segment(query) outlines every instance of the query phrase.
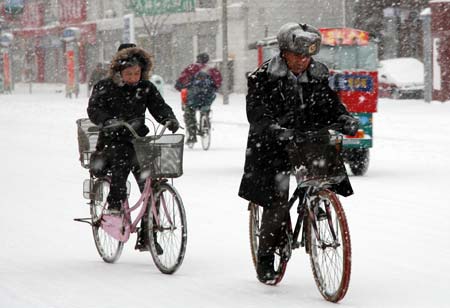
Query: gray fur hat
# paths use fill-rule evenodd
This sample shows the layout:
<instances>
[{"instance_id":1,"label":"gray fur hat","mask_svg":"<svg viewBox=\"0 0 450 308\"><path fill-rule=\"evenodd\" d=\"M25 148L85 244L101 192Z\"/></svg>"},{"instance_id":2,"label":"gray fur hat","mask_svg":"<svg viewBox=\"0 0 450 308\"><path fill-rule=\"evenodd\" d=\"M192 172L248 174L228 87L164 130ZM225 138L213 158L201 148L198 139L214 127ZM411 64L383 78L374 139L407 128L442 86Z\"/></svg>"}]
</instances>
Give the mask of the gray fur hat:
<instances>
[{"instance_id":1,"label":"gray fur hat","mask_svg":"<svg viewBox=\"0 0 450 308\"><path fill-rule=\"evenodd\" d=\"M296 23L291 22L283 25L280 29L277 35L277 40L281 51L288 51L307 56L311 56L316 54L319 52L321 43L321 36L320 31L316 28L310 25L306 24Z\"/></svg>"}]
</instances>

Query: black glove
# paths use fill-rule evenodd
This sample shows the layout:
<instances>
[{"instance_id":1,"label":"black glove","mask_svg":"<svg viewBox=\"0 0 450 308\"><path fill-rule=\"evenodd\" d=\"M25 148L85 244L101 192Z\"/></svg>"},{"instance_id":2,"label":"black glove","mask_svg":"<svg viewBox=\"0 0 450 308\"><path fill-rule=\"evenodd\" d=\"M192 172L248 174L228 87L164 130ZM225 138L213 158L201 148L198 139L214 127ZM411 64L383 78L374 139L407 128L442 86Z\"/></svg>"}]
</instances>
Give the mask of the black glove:
<instances>
[{"instance_id":1,"label":"black glove","mask_svg":"<svg viewBox=\"0 0 450 308\"><path fill-rule=\"evenodd\" d=\"M165 122L165 124L169 130L173 133L174 133L178 130L180 126L178 120L174 118L169 120Z\"/></svg>"},{"instance_id":2,"label":"black glove","mask_svg":"<svg viewBox=\"0 0 450 308\"><path fill-rule=\"evenodd\" d=\"M128 122L138 135L142 137L146 135L149 131L148 127L145 124L145 118L138 118L131 121L128 121Z\"/></svg>"},{"instance_id":3,"label":"black glove","mask_svg":"<svg viewBox=\"0 0 450 308\"><path fill-rule=\"evenodd\" d=\"M343 134L352 136L356 135L357 132L359 128L359 120L351 116L347 115L342 115L338 118L338 122L342 124L343 125L341 131Z\"/></svg>"}]
</instances>

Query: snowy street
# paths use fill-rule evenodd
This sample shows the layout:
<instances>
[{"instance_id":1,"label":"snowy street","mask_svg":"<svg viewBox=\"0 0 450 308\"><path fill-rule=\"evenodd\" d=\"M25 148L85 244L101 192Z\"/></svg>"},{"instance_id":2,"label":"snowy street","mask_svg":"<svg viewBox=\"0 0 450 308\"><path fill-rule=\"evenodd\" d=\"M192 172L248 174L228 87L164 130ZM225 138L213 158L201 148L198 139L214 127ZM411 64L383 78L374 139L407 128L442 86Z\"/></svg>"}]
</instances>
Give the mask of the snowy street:
<instances>
[{"instance_id":1,"label":"snowy street","mask_svg":"<svg viewBox=\"0 0 450 308\"><path fill-rule=\"evenodd\" d=\"M97 253L89 225L74 222L72 218L89 217L89 207L82 195L82 181L88 177L88 171L80 166L78 155L76 119L87 117L86 110L88 100L85 92L77 99L65 99L62 85L33 85L33 95L28 94L27 86L19 83L12 95L0 95L0 159L3 163L0 179L1 206L0 225L0 308L71 308L178 307L208 308L221 307L283 307L330 307L317 290L309 263L309 258L302 249L295 250L282 282L274 288L258 283L251 259L248 231L248 214L246 201L236 196L243 170L248 127L245 112L245 95L231 95L229 105L223 105L220 96L213 105L213 131L211 149L203 152L199 143L191 150L185 147L183 176L173 181L182 196L187 215L188 237L186 256L180 269L171 276L161 274L154 265L149 253L134 251L136 235L132 235L125 245L121 258L114 264L105 264ZM352 243L352 270L349 291L338 307L377 308L450 307L447 295L450 290L450 202L447 198L450 187L450 103L433 102L429 105L422 100L402 100L380 99L374 119L374 141L369 169L364 177L350 177L355 194L347 198L340 197L347 215ZM168 85L165 89L165 97L182 123L179 94ZM137 200L137 187L132 176L132 204Z\"/></svg>"}]
</instances>

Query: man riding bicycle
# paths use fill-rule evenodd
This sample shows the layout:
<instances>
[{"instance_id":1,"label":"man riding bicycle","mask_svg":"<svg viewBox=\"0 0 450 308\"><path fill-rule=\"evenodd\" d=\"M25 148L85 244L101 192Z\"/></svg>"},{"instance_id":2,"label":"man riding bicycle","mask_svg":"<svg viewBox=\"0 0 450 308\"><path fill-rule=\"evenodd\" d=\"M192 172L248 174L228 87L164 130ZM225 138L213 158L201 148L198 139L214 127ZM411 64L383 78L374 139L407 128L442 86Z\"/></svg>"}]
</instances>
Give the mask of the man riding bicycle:
<instances>
[{"instance_id":1,"label":"man riding bicycle","mask_svg":"<svg viewBox=\"0 0 450 308\"><path fill-rule=\"evenodd\" d=\"M120 214L123 202L127 196L126 181L131 170L142 192L146 176L142 175L132 143L132 134L127 128L122 126L109 129L103 128L123 121L128 122L141 138L150 131L145 124L145 112L147 108L158 123L165 124L173 133L178 130L179 124L170 106L168 106L154 85L148 79L152 66L151 56L141 48L130 46L121 46L113 59L109 73L109 77L100 81L94 86L87 110L89 119L101 129L97 143L96 150L92 155L90 169L91 173L95 176L103 176L108 169L111 173L110 191L107 198L109 214ZM146 246L145 232L141 231L137 248L145 250Z\"/></svg>"},{"instance_id":2,"label":"man riding bicycle","mask_svg":"<svg viewBox=\"0 0 450 308\"><path fill-rule=\"evenodd\" d=\"M292 168L286 148L295 136L295 132L319 130L335 123L343 123L342 133L354 136L358 127L358 120L352 117L340 101L337 95L328 85L329 70L325 65L315 60L311 57L319 52L321 41L320 31L309 24L287 23L280 28L277 37L280 53L264 63L248 76L248 93L246 99L247 117L250 124L248 138L244 171L239 191L239 196L263 207L258 253L257 275L260 282L268 282L277 279L274 267L274 253L277 247L282 247L285 222L289 211L287 204L289 188L289 173ZM354 192L346 175L342 182L332 187L334 191L344 196L349 196ZM345 169L342 163L337 168Z\"/></svg>"},{"instance_id":3,"label":"man riding bicycle","mask_svg":"<svg viewBox=\"0 0 450 308\"><path fill-rule=\"evenodd\" d=\"M187 90L187 94L186 101L183 105L185 123L188 133L188 138L186 143L191 144L195 143L197 141L196 136L197 123L195 114L197 109L204 113L209 113L211 105L215 99L217 90L220 88L222 81L221 73L215 68L208 66L209 56L207 53L200 53L197 57L197 62L189 65L182 72L175 85L175 87L178 91Z\"/></svg>"}]
</instances>

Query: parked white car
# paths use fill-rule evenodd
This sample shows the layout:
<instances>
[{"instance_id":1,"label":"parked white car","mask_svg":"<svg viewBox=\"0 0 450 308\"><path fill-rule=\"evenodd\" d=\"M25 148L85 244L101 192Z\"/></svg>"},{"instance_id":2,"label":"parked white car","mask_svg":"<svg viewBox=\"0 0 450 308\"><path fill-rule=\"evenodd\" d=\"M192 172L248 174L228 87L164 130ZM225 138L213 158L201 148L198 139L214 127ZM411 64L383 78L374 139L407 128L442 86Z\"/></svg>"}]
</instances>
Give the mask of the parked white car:
<instances>
[{"instance_id":1,"label":"parked white car","mask_svg":"<svg viewBox=\"0 0 450 308\"><path fill-rule=\"evenodd\" d=\"M379 97L387 97L395 99L406 98L424 98L424 64L415 58L393 58L395 59L381 60L378 72L379 84Z\"/></svg>"}]
</instances>

